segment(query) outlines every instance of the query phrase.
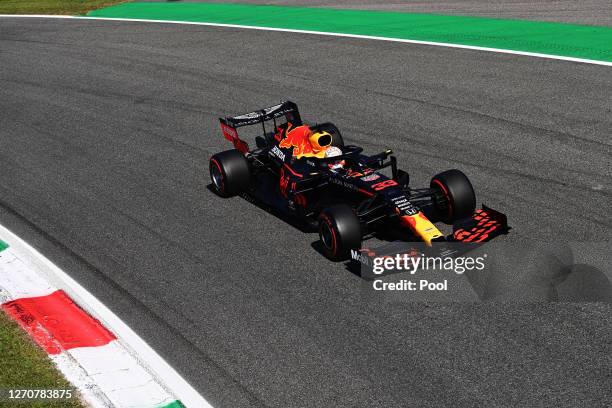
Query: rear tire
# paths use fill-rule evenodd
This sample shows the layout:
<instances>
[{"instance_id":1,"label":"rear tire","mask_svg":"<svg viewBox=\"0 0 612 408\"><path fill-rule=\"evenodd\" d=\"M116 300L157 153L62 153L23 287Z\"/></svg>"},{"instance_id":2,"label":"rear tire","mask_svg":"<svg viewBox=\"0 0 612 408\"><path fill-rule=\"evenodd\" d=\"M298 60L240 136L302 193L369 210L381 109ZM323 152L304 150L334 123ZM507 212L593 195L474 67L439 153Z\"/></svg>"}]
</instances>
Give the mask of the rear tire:
<instances>
[{"instance_id":1,"label":"rear tire","mask_svg":"<svg viewBox=\"0 0 612 408\"><path fill-rule=\"evenodd\" d=\"M440 173L433 177L430 183L430 187L438 192L434 197L434 202L443 222L450 224L458 220L469 217L474 213L476 205L476 197L471 183L464 173L456 169L452 169Z\"/></svg>"},{"instance_id":2,"label":"rear tire","mask_svg":"<svg viewBox=\"0 0 612 408\"><path fill-rule=\"evenodd\" d=\"M250 181L250 167L248 162L244 155L237 150L233 149L227 151L221 152L212 156L209 163L210 176L212 181L212 185L216 193L223 197L230 197L235 195L248 188Z\"/></svg>"},{"instance_id":3,"label":"rear tire","mask_svg":"<svg viewBox=\"0 0 612 408\"><path fill-rule=\"evenodd\" d=\"M360 221L351 208L345 205L339 205L324 209L319 217L319 236L322 246L322 251L327 258L334 261L340 261L347 260L350 256L351 249L359 249L362 241Z\"/></svg>"}]
</instances>

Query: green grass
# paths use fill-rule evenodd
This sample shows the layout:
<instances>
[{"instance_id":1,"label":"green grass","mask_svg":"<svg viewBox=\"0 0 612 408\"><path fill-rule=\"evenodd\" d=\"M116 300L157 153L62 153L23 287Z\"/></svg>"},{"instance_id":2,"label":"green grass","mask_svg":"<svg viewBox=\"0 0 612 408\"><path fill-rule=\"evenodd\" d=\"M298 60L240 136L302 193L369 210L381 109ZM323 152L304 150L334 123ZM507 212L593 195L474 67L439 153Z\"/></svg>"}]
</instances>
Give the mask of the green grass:
<instances>
[{"instance_id":1,"label":"green grass","mask_svg":"<svg viewBox=\"0 0 612 408\"><path fill-rule=\"evenodd\" d=\"M75 15L83 15L90 11L100 8L105 7L124 2L125 0L0 0L0 14L52 14Z\"/></svg>"},{"instance_id":2,"label":"green grass","mask_svg":"<svg viewBox=\"0 0 612 408\"><path fill-rule=\"evenodd\" d=\"M3 391L2 399L0 399L0 407L12 407L51 408L55 407L76 408L84 408L78 396L70 400L58 401L32 401L17 403L6 399L6 390L11 389L73 389L72 385L60 373L44 351L36 345L22 329L2 311L0 311L0 387Z\"/></svg>"}]
</instances>

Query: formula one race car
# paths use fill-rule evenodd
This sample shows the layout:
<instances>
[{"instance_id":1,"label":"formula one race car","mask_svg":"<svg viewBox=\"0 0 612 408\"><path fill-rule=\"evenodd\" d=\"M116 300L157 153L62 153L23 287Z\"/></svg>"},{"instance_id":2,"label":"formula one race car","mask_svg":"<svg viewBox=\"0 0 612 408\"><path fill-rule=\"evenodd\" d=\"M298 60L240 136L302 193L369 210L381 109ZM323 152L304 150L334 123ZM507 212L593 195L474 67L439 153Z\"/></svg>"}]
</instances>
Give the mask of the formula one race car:
<instances>
[{"instance_id":1,"label":"formula one race car","mask_svg":"<svg viewBox=\"0 0 612 408\"><path fill-rule=\"evenodd\" d=\"M429 188L416 189L409 187L409 174L397 168L396 159L389 150L371 156L363 155L361 147L345 144L340 131L331 122L310 126L303 123L295 103L287 101L281 104L242 115L220 119L222 134L235 148L215 154L210 158L210 173L214 190L221 196L228 197L239 194L264 204L318 228L323 254L333 260L347 260L352 249L360 249L363 238L394 227L402 227L406 241L422 241L429 245L436 242L456 241L465 242L482 242L508 230L505 215L485 207L475 212L476 202L474 191L468 178L459 170L447 170L432 177ZM252 148L238 136L237 128L256 124L262 127L261 135L255 137L256 148ZM454 232L448 236L442 234L433 222L442 222L455 225ZM273 124L272 132L265 129L268 122Z\"/></svg>"}]
</instances>

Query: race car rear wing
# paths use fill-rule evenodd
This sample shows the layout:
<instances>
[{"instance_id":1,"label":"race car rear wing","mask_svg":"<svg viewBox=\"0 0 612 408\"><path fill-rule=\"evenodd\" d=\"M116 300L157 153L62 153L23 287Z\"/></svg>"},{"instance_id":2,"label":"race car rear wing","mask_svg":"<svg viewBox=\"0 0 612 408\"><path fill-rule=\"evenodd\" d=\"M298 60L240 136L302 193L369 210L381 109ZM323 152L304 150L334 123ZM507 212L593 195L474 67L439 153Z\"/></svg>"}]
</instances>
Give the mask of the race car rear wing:
<instances>
[{"instance_id":1,"label":"race car rear wing","mask_svg":"<svg viewBox=\"0 0 612 408\"><path fill-rule=\"evenodd\" d=\"M286 121L290 122L297 126L301 125L302 123L298 108L294 102L288 101L284 101L279 104L259 110L236 116L230 117L220 118L221 129L223 134L226 139L233 143L236 149L244 153L248 152L249 148L247 143L238 137L237 128L262 123L264 137L266 133L265 122L272 120L274 123L274 128L276 128L276 119L285 117Z\"/></svg>"},{"instance_id":2,"label":"race car rear wing","mask_svg":"<svg viewBox=\"0 0 612 408\"><path fill-rule=\"evenodd\" d=\"M275 119L289 115L294 125L301 125L301 120L297 105L293 102L289 101L285 101L277 105L240 115L231 117L226 117L220 120L233 127L236 128L244 126L252 125Z\"/></svg>"}]
</instances>

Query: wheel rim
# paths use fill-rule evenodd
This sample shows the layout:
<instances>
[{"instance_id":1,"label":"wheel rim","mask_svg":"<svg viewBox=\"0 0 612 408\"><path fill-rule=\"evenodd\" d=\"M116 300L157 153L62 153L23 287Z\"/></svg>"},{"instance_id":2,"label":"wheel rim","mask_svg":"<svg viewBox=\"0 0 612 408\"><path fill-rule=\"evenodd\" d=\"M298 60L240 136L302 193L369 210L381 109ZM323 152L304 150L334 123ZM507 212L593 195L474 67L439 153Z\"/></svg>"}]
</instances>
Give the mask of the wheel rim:
<instances>
[{"instance_id":1,"label":"wheel rim","mask_svg":"<svg viewBox=\"0 0 612 408\"><path fill-rule=\"evenodd\" d=\"M446 206L447 218L450 219L452 218L453 206L452 207L451 197L447 189L444 185L443 183L436 179L432 180L432 181L440 192L443 197L444 201L444 205Z\"/></svg>"},{"instance_id":2,"label":"wheel rim","mask_svg":"<svg viewBox=\"0 0 612 408\"><path fill-rule=\"evenodd\" d=\"M218 191L223 191L223 175L221 171L218 166L214 163L211 167L211 177L214 185Z\"/></svg>"},{"instance_id":3,"label":"wheel rim","mask_svg":"<svg viewBox=\"0 0 612 408\"><path fill-rule=\"evenodd\" d=\"M325 222L321 224L320 236L321 240L327 249L328 248L329 250L333 250L334 246L333 243L334 239L334 235L329 224Z\"/></svg>"}]
</instances>

